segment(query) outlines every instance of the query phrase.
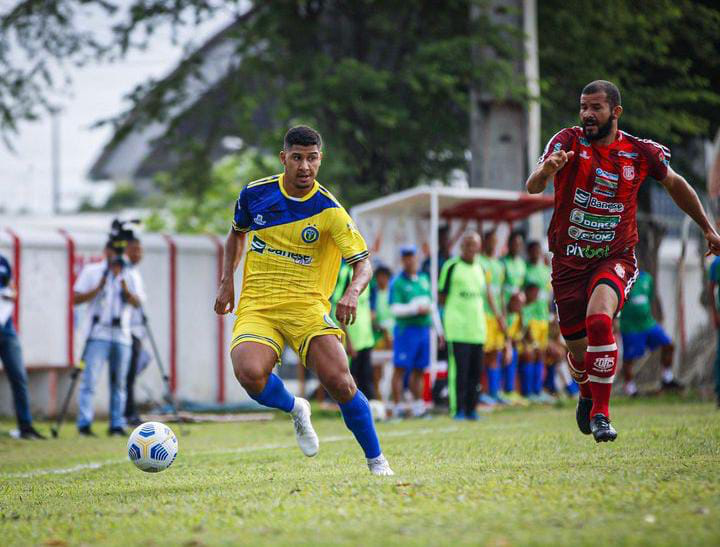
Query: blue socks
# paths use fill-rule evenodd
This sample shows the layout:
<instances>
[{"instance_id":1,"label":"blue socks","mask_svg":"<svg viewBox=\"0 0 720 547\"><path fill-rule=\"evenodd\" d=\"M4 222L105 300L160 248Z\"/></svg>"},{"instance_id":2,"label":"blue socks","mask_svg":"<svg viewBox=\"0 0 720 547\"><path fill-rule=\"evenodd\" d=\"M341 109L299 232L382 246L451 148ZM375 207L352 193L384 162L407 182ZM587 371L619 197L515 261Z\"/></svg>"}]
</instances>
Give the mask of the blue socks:
<instances>
[{"instance_id":1,"label":"blue socks","mask_svg":"<svg viewBox=\"0 0 720 547\"><path fill-rule=\"evenodd\" d=\"M294 406L295 397L286 389L281 379L276 375L271 373L264 389L259 395L255 395L248 393L252 399L267 407L280 409L286 412L291 412Z\"/></svg>"},{"instance_id":2,"label":"blue socks","mask_svg":"<svg viewBox=\"0 0 720 547\"><path fill-rule=\"evenodd\" d=\"M556 365L554 364L546 367L546 375L543 384L543 386L548 392L553 394L556 393L555 376Z\"/></svg>"},{"instance_id":3,"label":"blue socks","mask_svg":"<svg viewBox=\"0 0 720 547\"><path fill-rule=\"evenodd\" d=\"M512 358L509 364L503 367L504 391L509 393L515 391L515 381L517 373L518 356L517 352L513 347ZM500 355L498 359L502 359L502 355Z\"/></svg>"},{"instance_id":4,"label":"blue socks","mask_svg":"<svg viewBox=\"0 0 720 547\"><path fill-rule=\"evenodd\" d=\"M344 421L349 430L353 433L356 439L361 446L367 459L378 457L381 453L380 447L368 401L364 394L358 389L355 395L349 402L339 404Z\"/></svg>"},{"instance_id":5,"label":"blue socks","mask_svg":"<svg viewBox=\"0 0 720 547\"><path fill-rule=\"evenodd\" d=\"M487 368L488 388L488 393L490 397L497 398L501 382L501 370L498 368Z\"/></svg>"},{"instance_id":6,"label":"blue socks","mask_svg":"<svg viewBox=\"0 0 720 547\"><path fill-rule=\"evenodd\" d=\"M534 395L540 395L542 391L543 385L543 380L544 364L542 360L533 363L533 383L532 387Z\"/></svg>"}]
</instances>

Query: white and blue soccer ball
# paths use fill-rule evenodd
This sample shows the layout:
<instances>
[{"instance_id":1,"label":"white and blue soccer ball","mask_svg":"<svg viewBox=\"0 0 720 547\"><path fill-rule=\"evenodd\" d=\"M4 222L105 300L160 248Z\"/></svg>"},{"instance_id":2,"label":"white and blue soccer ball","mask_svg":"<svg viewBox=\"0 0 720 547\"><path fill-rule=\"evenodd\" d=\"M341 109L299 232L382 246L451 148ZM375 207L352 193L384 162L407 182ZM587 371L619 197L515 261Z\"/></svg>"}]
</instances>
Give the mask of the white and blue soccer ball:
<instances>
[{"instance_id":1,"label":"white and blue soccer ball","mask_svg":"<svg viewBox=\"0 0 720 547\"><path fill-rule=\"evenodd\" d=\"M165 424L158 422L145 422L139 426L130 434L127 446L129 459L133 462L135 466L143 471L153 473L165 470L174 462L178 451L178 441L172 430Z\"/></svg>"}]
</instances>

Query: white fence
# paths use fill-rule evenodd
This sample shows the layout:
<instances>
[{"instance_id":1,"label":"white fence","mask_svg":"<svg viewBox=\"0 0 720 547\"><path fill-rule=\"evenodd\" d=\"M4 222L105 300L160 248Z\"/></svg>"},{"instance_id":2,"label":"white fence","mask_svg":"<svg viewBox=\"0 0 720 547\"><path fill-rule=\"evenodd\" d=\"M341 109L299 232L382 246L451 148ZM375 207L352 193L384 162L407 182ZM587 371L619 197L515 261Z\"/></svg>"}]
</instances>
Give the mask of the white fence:
<instances>
[{"instance_id":1,"label":"white fence","mask_svg":"<svg viewBox=\"0 0 720 547\"><path fill-rule=\"evenodd\" d=\"M163 361L169 372L175 395L180 399L208 403L241 403L250 400L234 378L228 352L234 315L217 318L212 308L220 272L222 251L220 240L206 236L170 236L152 234L142 236L146 255L140 267L148 296L146 311ZM19 302L16 322L30 379L31 401L34 413L39 417L53 415L66 391L71 364L79 356L84 342L75 334L73 326L79 323L78 311L71 306L72 280L84 263L100 259L106 235L102 232L63 233L57 230L17 229L0 229L0 252L11 261L19 288ZM701 263L696 249L689 248L683 278L678 280L677 269L680 247L677 240L667 239L661 247L658 285L665 313L665 328L673 335L677 334L678 308L675 299L677 284L682 282L686 336L688 340L710 320L699 302L702 285ZM138 379L136 389L138 401L161 400L163 387L156 365L152 364ZM0 374L0 414L13 415L13 405L7 380L4 374ZM97 412L106 414L108 406L108 380L106 371L99 382L95 401ZM385 243L395 244L413 239L407 226L400 221L396 233L387 225ZM384 249L388 263L394 253L389 249ZM375 237L369 225L365 227L371 241ZM239 267L236 288L240 288Z\"/></svg>"},{"instance_id":2,"label":"white fence","mask_svg":"<svg viewBox=\"0 0 720 547\"><path fill-rule=\"evenodd\" d=\"M151 234L142 236L145 256L139 267L144 280L148 297L146 313L175 394L178 398L209 403L234 403L247 401L248 397L234 378L228 351L234 316L217 317L212 308L222 263L222 241L211 236L171 236ZM84 263L101 259L106 234L102 233L0 229L0 252L11 261L19 291L19 299L15 317L29 377L33 412L39 416L54 414L66 391L70 367L80 356L84 343L74 326L79 325L83 306L72 307L72 283ZM161 399L163 391L162 379L154 363L138 378L136 390L139 401ZM7 378L2 374L0 378L0 414L14 414ZM98 413L106 413L108 406L108 379L106 370L99 383L95 401Z\"/></svg>"}]
</instances>

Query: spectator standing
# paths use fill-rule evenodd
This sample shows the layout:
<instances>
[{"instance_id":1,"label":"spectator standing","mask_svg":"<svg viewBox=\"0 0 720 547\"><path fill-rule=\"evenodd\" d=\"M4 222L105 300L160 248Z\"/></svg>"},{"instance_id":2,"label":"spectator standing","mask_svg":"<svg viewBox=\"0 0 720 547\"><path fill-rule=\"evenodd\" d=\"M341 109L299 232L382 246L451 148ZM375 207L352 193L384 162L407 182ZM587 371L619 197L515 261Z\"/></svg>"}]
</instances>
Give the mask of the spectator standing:
<instances>
[{"instance_id":1,"label":"spectator standing","mask_svg":"<svg viewBox=\"0 0 720 547\"><path fill-rule=\"evenodd\" d=\"M422 395L424 373L430 363L430 339L433 314L430 279L428 275L422 272L418 273L417 249L413 244L401 248L402 271L391 281L389 302L396 322L394 333L393 354L394 368L392 382L392 391L394 403L393 416L400 417L403 413L402 401L404 376L406 372L410 373L409 385L413 398L411 405L411 413L417 417L424 415L426 411Z\"/></svg>"},{"instance_id":2,"label":"spectator standing","mask_svg":"<svg viewBox=\"0 0 720 547\"><path fill-rule=\"evenodd\" d=\"M718 335L717 343L716 356L714 364L715 380L715 391L718 408L720 409L720 291L717 290L720 285L720 256L714 258L710 268L709 277L709 292L713 301L712 309L713 313L713 323Z\"/></svg>"},{"instance_id":3,"label":"spectator standing","mask_svg":"<svg viewBox=\"0 0 720 547\"><path fill-rule=\"evenodd\" d=\"M525 280L527 265L523 257L524 253L524 234L520 231L512 231L508 240L508 253L501 259L505 273L503 289L504 305L507 306L511 297L514 293L523 289Z\"/></svg>"},{"instance_id":4,"label":"spectator standing","mask_svg":"<svg viewBox=\"0 0 720 547\"><path fill-rule=\"evenodd\" d=\"M505 275L504 267L499 259L495 258L495 250L498 241L495 229L484 232L483 236L481 253L477 257L486 275L489 292L483 292L487 335L484 347L484 362L486 366L488 379L488 396L496 403L506 403L507 401L499 395L501 384L501 376L504 363L504 350L506 342L506 327L504 314L502 293ZM511 360L506 366L510 366L513 364ZM514 370L508 373L514 375Z\"/></svg>"},{"instance_id":5,"label":"spectator standing","mask_svg":"<svg viewBox=\"0 0 720 547\"><path fill-rule=\"evenodd\" d=\"M475 232L469 232L461 239L461 256L447 260L440 275L438 292L440 302L444 307L444 329L448 347L448 380L450 412L455 419L477 420L478 389L483 359L483 346L486 340L487 328L484 304L484 300L492 301L486 274L481 264L476 258L480 248L480 236Z\"/></svg>"},{"instance_id":6,"label":"spectator standing","mask_svg":"<svg viewBox=\"0 0 720 547\"><path fill-rule=\"evenodd\" d=\"M372 314L370 304L370 291L367 286L359 296L355 321L346 325L338 321L346 333L346 348L350 358L350 371L356 382L358 389L370 400L375 398L372 373L372 349L375 343L372 322ZM344 294L352 279L354 269L343 261L340 268L337 283L331 299L333 303L333 310Z\"/></svg>"},{"instance_id":7,"label":"spectator standing","mask_svg":"<svg viewBox=\"0 0 720 547\"><path fill-rule=\"evenodd\" d=\"M625 382L625 393L630 396L637 395L638 390L633 377L633 368L634 362L645 354L646 350L653 351L657 348L661 348L661 363L662 367L661 388L668 390L678 389L682 386L675 381L672 369L674 346L671 339L655 318L662 320L660 304L656 296L653 277L646 271L640 270L638 275L620 315L620 328L623 344L623 371Z\"/></svg>"},{"instance_id":8,"label":"spectator standing","mask_svg":"<svg viewBox=\"0 0 720 547\"><path fill-rule=\"evenodd\" d=\"M87 341L82 356L85 366L83 371L78 401L77 427L80 434L86 436L95 436L91 428L94 415L93 398L95 387L102 365L107 361L110 368L110 420L109 435L125 435L125 383L131 355L132 338L130 325L132 309L140 306L145 297L136 272L129 269L122 255L126 242L109 240L105 249L106 261L86 265L75 282L74 295L76 305L87 303L86 322Z\"/></svg>"},{"instance_id":9,"label":"spectator standing","mask_svg":"<svg viewBox=\"0 0 720 547\"><path fill-rule=\"evenodd\" d=\"M373 322L375 337L375 350L392 350L393 345L392 334L396 323L390 308L389 295L389 289L392 273L390 269L381 265L375 269L374 282L371 286L371 307L373 315ZM382 377L385 363L373 360L373 386L376 398L381 399L380 384Z\"/></svg>"},{"instance_id":10,"label":"spectator standing","mask_svg":"<svg viewBox=\"0 0 720 547\"><path fill-rule=\"evenodd\" d=\"M12 270L10 264L4 256L0 255L0 357L11 387L20 438L31 440L38 439L46 439L33 426L28 393L27 374L24 365L22 351L12 317L12 313L17 300L17 293L12 278Z\"/></svg>"},{"instance_id":11,"label":"spectator standing","mask_svg":"<svg viewBox=\"0 0 720 547\"><path fill-rule=\"evenodd\" d=\"M131 336L132 340L131 355L126 381L126 399L124 415L127 423L134 426L142 423L137 411L135 404L134 389L136 376L148 365L149 357L143 346L143 340L145 336L145 330L144 311L141 306L133 307L131 314ZM133 274L135 281L138 285L138 292L144 294L144 283L138 267L143 258L144 253L141 241L133 235L127 244L126 253L128 262L127 269Z\"/></svg>"}]
</instances>

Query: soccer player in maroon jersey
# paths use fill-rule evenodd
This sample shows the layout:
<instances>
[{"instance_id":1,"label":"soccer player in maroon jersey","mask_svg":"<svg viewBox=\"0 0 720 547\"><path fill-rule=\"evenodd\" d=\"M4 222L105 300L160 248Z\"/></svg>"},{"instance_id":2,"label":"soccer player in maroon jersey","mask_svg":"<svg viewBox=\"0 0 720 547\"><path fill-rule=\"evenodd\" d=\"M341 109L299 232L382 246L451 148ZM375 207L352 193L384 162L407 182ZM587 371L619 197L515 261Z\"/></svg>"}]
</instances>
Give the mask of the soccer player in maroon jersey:
<instances>
[{"instance_id":1,"label":"soccer player in maroon jersey","mask_svg":"<svg viewBox=\"0 0 720 547\"><path fill-rule=\"evenodd\" d=\"M597 442L614 441L618 435L610 423L609 400L617 362L618 352L612 329L612 319L621 309L638 273L634 250L638 237L636 220L637 194L640 186L648 176L658 180L665 188L677 205L695 221L703 231L711 253L720 255L720 237L707 217L698 196L686 180L669 167L670 149L650 140L637 138L618 129L618 121L623 112L619 90L612 82L597 80L585 86L580 97L580 127L564 128L553 136L526 184L529 193L541 193L554 178L554 212L548 231L549 248L553 252L552 280L561 331L570 351L568 359L572 374L581 388L576 414L578 428L585 434L592 434Z\"/></svg>"}]
</instances>

